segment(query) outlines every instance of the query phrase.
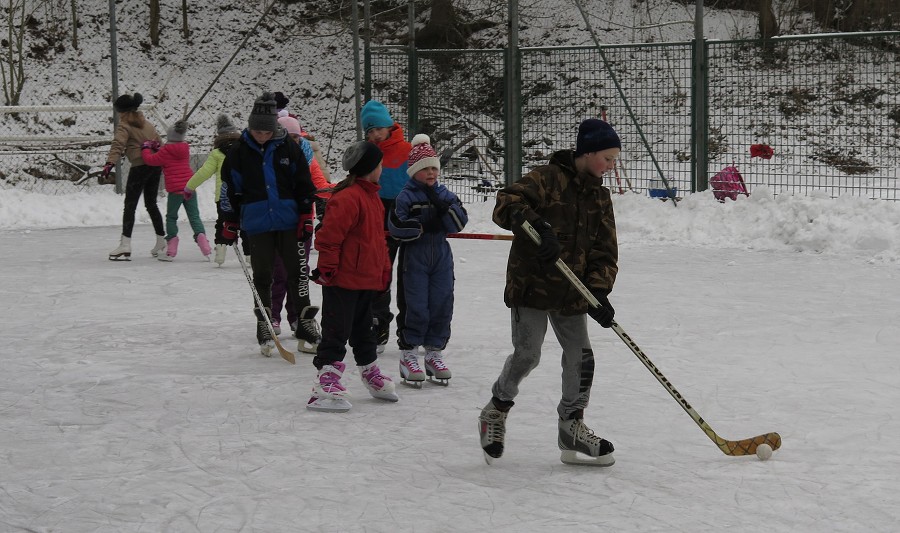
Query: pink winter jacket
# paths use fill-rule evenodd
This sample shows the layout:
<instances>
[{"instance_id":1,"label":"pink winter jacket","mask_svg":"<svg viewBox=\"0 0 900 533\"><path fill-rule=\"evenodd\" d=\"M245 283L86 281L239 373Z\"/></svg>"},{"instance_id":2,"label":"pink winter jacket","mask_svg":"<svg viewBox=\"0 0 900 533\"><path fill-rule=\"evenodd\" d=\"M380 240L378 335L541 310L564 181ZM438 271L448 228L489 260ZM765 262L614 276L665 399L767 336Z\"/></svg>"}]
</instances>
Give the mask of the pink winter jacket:
<instances>
[{"instance_id":1,"label":"pink winter jacket","mask_svg":"<svg viewBox=\"0 0 900 533\"><path fill-rule=\"evenodd\" d=\"M154 153L148 149L142 149L141 155L145 163L152 166L161 166L163 170L166 192L182 194L185 186L194 173L190 166L190 148L188 142L176 142L163 145L158 152Z\"/></svg>"}]
</instances>

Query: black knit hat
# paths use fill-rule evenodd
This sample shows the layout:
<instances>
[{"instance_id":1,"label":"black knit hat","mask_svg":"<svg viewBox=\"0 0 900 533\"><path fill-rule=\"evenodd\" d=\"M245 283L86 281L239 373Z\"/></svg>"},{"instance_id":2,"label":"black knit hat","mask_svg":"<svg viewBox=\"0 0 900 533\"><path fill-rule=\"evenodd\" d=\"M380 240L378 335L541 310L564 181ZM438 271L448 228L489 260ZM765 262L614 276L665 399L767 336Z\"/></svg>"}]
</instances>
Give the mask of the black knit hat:
<instances>
[{"instance_id":1,"label":"black knit hat","mask_svg":"<svg viewBox=\"0 0 900 533\"><path fill-rule=\"evenodd\" d=\"M365 176L374 170L382 160L383 156L382 151L373 143L366 141L359 141L349 146L346 150L343 157L343 169L347 171L354 176Z\"/></svg>"},{"instance_id":2,"label":"black knit hat","mask_svg":"<svg viewBox=\"0 0 900 533\"><path fill-rule=\"evenodd\" d=\"M617 148L621 149L621 142L619 137L615 130L606 122L598 119L587 119L580 124L577 136L576 147L574 154L575 157L588 153L596 152L612 148Z\"/></svg>"},{"instance_id":3,"label":"black knit hat","mask_svg":"<svg viewBox=\"0 0 900 533\"><path fill-rule=\"evenodd\" d=\"M134 111L136 111L143 101L143 98L141 94L136 92L132 95L124 94L118 97L113 104L115 110L120 113Z\"/></svg>"},{"instance_id":4,"label":"black knit hat","mask_svg":"<svg viewBox=\"0 0 900 533\"><path fill-rule=\"evenodd\" d=\"M252 130L276 132L278 128L276 105L274 97L271 93L265 92L255 100L254 105L248 120L248 128Z\"/></svg>"}]
</instances>

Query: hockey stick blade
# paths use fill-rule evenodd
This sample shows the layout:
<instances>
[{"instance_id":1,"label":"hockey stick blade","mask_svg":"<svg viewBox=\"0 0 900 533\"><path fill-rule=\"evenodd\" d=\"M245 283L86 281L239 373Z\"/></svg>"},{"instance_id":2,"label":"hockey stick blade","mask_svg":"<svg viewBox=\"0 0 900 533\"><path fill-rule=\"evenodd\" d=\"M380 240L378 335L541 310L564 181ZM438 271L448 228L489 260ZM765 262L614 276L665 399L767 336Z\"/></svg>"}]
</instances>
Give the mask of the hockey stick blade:
<instances>
[{"instance_id":1,"label":"hockey stick blade","mask_svg":"<svg viewBox=\"0 0 900 533\"><path fill-rule=\"evenodd\" d=\"M686 412L723 453L730 456L754 455L759 445L768 444L774 451L780 448L782 440L778 433L772 432L741 440L735 441L723 439L714 431L662 373L650 360L639 347L617 323L613 320L611 328ZM570 282L588 302L593 307L600 307L599 302L561 259L557 259L555 266ZM522 228L536 244L540 245L541 239L538 233L528 221L523 221Z\"/></svg>"},{"instance_id":2,"label":"hockey stick blade","mask_svg":"<svg viewBox=\"0 0 900 533\"><path fill-rule=\"evenodd\" d=\"M265 320L269 332L281 357L285 360L292 364L296 363L294 354L283 347L275 333L271 320L267 313L255 286L244 257L236 241L232 245L240 263L243 271L252 291L257 308Z\"/></svg>"}]
</instances>

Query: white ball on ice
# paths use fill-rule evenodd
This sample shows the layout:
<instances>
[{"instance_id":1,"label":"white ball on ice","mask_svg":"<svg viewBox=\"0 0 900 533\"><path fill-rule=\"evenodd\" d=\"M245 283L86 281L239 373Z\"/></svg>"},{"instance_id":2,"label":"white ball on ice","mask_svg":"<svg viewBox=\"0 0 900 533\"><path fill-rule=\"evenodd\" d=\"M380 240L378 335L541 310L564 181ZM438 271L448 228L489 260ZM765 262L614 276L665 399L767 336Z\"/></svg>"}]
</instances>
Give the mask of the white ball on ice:
<instances>
[{"instance_id":1,"label":"white ball on ice","mask_svg":"<svg viewBox=\"0 0 900 533\"><path fill-rule=\"evenodd\" d=\"M772 455L773 451L769 444L763 443L758 446L756 450L756 454L759 459L764 461L769 459Z\"/></svg>"}]
</instances>

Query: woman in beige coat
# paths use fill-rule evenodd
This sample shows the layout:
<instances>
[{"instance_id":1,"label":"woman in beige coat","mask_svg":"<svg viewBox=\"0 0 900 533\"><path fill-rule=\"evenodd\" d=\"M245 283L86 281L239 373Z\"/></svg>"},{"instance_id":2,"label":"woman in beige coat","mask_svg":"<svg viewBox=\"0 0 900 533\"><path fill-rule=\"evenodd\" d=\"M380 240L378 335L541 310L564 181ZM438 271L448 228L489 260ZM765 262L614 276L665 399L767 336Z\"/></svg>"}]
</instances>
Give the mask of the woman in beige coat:
<instances>
[{"instance_id":1,"label":"woman in beige coat","mask_svg":"<svg viewBox=\"0 0 900 533\"><path fill-rule=\"evenodd\" d=\"M130 260L132 230L134 225L136 208L142 194L144 198L144 204L151 219L156 235L156 243L150 253L154 258L166 248L165 234L162 216L157 205L157 197L161 175L161 168L145 165L141 155L142 146L146 141L159 147L160 137L155 128L138 109L143 100L142 95L137 92L132 95L122 95L114 101L114 108L119 114L119 121L103 172L104 179L123 155L127 157L131 165L126 182L123 215L123 226L120 244L109 255L110 260Z\"/></svg>"}]
</instances>

